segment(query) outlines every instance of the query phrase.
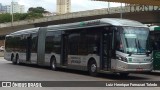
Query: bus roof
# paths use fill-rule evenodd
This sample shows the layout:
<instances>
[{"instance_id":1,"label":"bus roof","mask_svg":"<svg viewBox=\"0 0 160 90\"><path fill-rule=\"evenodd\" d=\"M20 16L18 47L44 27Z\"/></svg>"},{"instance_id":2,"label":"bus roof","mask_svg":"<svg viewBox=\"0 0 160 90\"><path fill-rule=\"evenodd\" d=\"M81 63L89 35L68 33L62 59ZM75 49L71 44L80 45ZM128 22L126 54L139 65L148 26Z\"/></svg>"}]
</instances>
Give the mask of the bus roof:
<instances>
[{"instance_id":1,"label":"bus roof","mask_svg":"<svg viewBox=\"0 0 160 90\"><path fill-rule=\"evenodd\" d=\"M38 31L40 27L36 27L38 28L34 28L26 29L14 32L8 35L17 35L26 34L38 32Z\"/></svg>"},{"instance_id":2,"label":"bus roof","mask_svg":"<svg viewBox=\"0 0 160 90\"><path fill-rule=\"evenodd\" d=\"M54 29L55 30L60 29L75 28L83 28L87 27L100 26L126 26L141 27L147 27L147 26L139 22L132 20L125 19L113 18L103 18L101 19L92 20L88 21L85 21L73 23L63 24L57 25L53 25L46 27L49 29Z\"/></svg>"},{"instance_id":3,"label":"bus roof","mask_svg":"<svg viewBox=\"0 0 160 90\"><path fill-rule=\"evenodd\" d=\"M73 23L63 24L55 25L47 26L48 29L51 30L49 29L54 30L65 30L69 29L84 28L88 27L103 26L126 26L141 27L147 27L147 26L139 22L132 20L125 19L113 18L101 18L103 19L98 19L94 20L84 21ZM39 27L35 28L26 29L14 32L8 35L18 35L32 33L36 32L41 28Z\"/></svg>"}]
</instances>

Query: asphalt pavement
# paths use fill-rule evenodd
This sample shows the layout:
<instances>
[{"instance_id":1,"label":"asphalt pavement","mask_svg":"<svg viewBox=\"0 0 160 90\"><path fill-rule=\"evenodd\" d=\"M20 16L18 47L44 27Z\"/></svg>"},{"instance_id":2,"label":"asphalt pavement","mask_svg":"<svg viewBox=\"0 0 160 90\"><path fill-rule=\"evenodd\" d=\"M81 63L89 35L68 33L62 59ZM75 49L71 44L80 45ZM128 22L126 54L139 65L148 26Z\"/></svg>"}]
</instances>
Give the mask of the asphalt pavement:
<instances>
[{"instance_id":1,"label":"asphalt pavement","mask_svg":"<svg viewBox=\"0 0 160 90\"><path fill-rule=\"evenodd\" d=\"M120 77L119 75L109 74L99 74L99 76L95 77L90 76L87 72L80 71L76 70L60 69L57 71L53 71L48 68L50 67L42 67L34 65L24 65L26 64L20 65L13 65L12 62L4 60L3 57L0 57L0 81L160 81L160 72L144 73L135 73L131 74L127 77ZM152 89L159 90L160 88L158 87L126 87L128 88L120 87L55 87L53 88L29 88L30 89L37 90L52 90L54 89L59 90L63 89L64 90L80 90L84 89L91 90L104 90L108 89L115 90L122 90L129 89L131 90L136 88L139 89L143 90L148 90ZM0 90L2 89L2 90L6 89L7 90L13 90L13 89L17 90L21 89L22 90L22 88L0 88ZM23 88L23 90L27 89L27 90L29 89L28 88Z\"/></svg>"}]
</instances>

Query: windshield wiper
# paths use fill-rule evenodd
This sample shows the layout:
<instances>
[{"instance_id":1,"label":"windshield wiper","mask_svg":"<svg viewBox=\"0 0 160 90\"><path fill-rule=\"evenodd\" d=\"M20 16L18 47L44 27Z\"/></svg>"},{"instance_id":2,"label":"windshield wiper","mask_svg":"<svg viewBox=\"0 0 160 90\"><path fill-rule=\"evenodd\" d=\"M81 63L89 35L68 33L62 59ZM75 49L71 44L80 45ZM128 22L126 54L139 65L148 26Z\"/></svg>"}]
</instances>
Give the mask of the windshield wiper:
<instances>
[{"instance_id":1,"label":"windshield wiper","mask_svg":"<svg viewBox=\"0 0 160 90\"><path fill-rule=\"evenodd\" d=\"M138 39L138 48L140 52L140 53L144 53L145 51L145 50L141 45Z\"/></svg>"},{"instance_id":2,"label":"windshield wiper","mask_svg":"<svg viewBox=\"0 0 160 90\"><path fill-rule=\"evenodd\" d=\"M137 42L138 40L138 48L140 48L140 44L138 39Z\"/></svg>"},{"instance_id":3,"label":"windshield wiper","mask_svg":"<svg viewBox=\"0 0 160 90\"><path fill-rule=\"evenodd\" d=\"M133 50L128 52L129 55L127 56L131 56L133 54ZM135 46L137 49L137 43L135 38Z\"/></svg>"},{"instance_id":4,"label":"windshield wiper","mask_svg":"<svg viewBox=\"0 0 160 90\"><path fill-rule=\"evenodd\" d=\"M138 46L135 38L135 43L137 50L138 48ZM137 52L138 54L138 49Z\"/></svg>"}]
</instances>

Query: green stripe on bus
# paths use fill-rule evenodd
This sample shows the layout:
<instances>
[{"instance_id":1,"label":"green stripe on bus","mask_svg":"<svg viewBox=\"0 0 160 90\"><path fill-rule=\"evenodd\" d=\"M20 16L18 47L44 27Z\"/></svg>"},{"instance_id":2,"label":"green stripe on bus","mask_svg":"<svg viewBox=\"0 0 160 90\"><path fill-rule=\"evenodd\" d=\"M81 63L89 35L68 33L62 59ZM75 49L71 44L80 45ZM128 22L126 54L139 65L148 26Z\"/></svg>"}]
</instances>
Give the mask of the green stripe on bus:
<instances>
[{"instance_id":1,"label":"green stripe on bus","mask_svg":"<svg viewBox=\"0 0 160 90\"><path fill-rule=\"evenodd\" d=\"M160 30L160 27L155 27L154 30Z\"/></svg>"}]
</instances>

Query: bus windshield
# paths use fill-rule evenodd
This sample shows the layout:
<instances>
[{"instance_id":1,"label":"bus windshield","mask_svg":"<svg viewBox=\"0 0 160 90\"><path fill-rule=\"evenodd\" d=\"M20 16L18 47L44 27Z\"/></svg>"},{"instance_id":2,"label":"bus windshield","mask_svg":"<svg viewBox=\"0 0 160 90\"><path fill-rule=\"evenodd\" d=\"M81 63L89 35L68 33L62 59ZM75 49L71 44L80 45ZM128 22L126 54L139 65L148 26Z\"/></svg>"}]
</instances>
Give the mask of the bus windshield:
<instances>
[{"instance_id":1,"label":"bus windshield","mask_svg":"<svg viewBox=\"0 0 160 90\"><path fill-rule=\"evenodd\" d=\"M142 54L146 53L146 52L148 48L148 41L149 29L145 28L137 27L123 27L124 30L123 31L122 38L124 38L123 40L124 44L125 48L124 46L124 51L127 53Z\"/></svg>"}]
</instances>

